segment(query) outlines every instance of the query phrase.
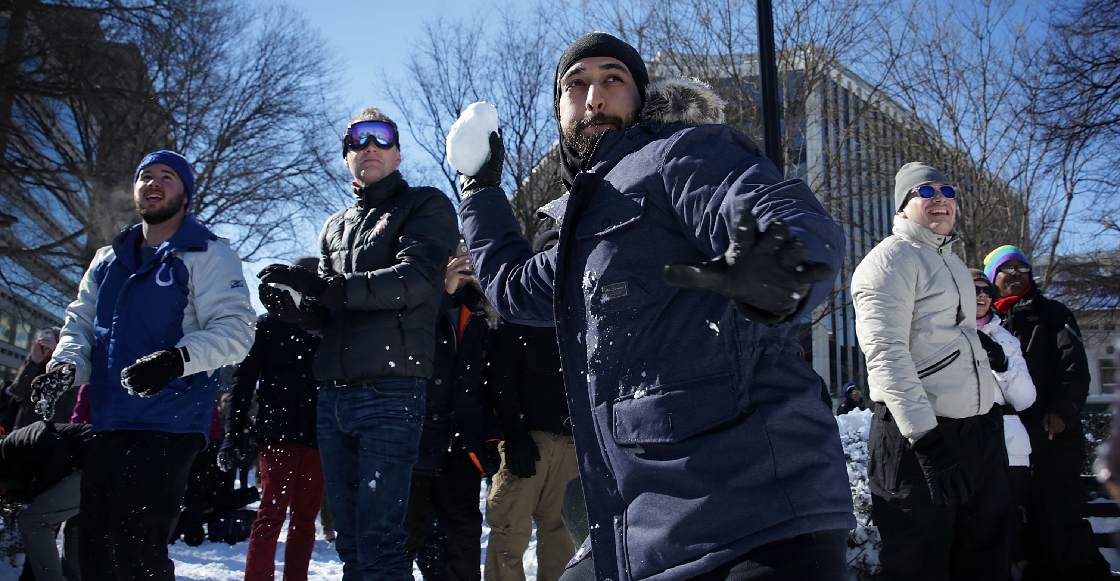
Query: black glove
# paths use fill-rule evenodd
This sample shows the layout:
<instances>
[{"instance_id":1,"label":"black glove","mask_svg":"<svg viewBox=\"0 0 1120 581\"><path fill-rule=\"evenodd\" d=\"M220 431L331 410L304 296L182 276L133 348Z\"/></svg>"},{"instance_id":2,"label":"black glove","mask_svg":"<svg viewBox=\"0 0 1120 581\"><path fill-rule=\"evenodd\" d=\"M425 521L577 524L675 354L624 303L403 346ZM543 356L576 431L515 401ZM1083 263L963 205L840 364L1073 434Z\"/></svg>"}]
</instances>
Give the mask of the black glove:
<instances>
[{"instance_id":1,"label":"black glove","mask_svg":"<svg viewBox=\"0 0 1120 581\"><path fill-rule=\"evenodd\" d=\"M306 297L315 301L321 306L331 309L344 309L346 304L345 283L345 278L340 276L331 277L326 279L320 277L310 270L299 266L290 266L279 264L273 264L266 267L258 274L258 278L265 284L284 284L301 293Z\"/></svg>"},{"instance_id":2,"label":"black glove","mask_svg":"<svg viewBox=\"0 0 1120 581\"><path fill-rule=\"evenodd\" d=\"M530 434L526 431L517 431L507 435L505 442L505 464L509 471L514 475L521 478L532 478L536 473L535 463L540 460L539 450Z\"/></svg>"},{"instance_id":3,"label":"black glove","mask_svg":"<svg viewBox=\"0 0 1120 581\"><path fill-rule=\"evenodd\" d=\"M33 379L31 383L30 398L35 405L36 412L49 422L54 418L54 408L60 396L72 387L75 376L75 365L71 363L61 363L56 365L49 371Z\"/></svg>"},{"instance_id":4,"label":"black glove","mask_svg":"<svg viewBox=\"0 0 1120 581\"><path fill-rule=\"evenodd\" d=\"M984 332L978 330L979 339L988 356L991 369L998 372L1002 373L1007 371L1009 366L1009 362L1001 345L990 337Z\"/></svg>"},{"instance_id":5,"label":"black glove","mask_svg":"<svg viewBox=\"0 0 1120 581\"><path fill-rule=\"evenodd\" d=\"M765 232L760 232L756 220L747 208L738 214L734 237L723 256L700 265L672 264L665 267L664 278L668 284L685 288L711 290L734 300L738 311L749 320L764 324L779 324L794 314L814 283L826 280L834 275L828 264L804 262L808 249L802 241L790 237L789 225L780 220L773 222Z\"/></svg>"},{"instance_id":6,"label":"black glove","mask_svg":"<svg viewBox=\"0 0 1120 581\"><path fill-rule=\"evenodd\" d=\"M460 174L460 184L462 193L464 197L484 188L500 186L505 152L500 132L490 132L490 157L483 165L475 176L467 176Z\"/></svg>"},{"instance_id":7,"label":"black glove","mask_svg":"<svg viewBox=\"0 0 1120 581\"><path fill-rule=\"evenodd\" d=\"M185 348L173 348L168 350L160 351L148 355L122 370L121 375L122 385L127 388L130 394L145 397L151 397L168 386L171 382L183 376L184 370L184 356Z\"/></svg>"},{"instance_id":8,"label":"black glove","mask_svg":"<svg viewBox=\"0 0 1120 581\"><path fill-rule=\"evenodd\" d=\"M939 425L911 445L925 476L934 505L952 506L964 503L971 495L975 485L959 464L958 455L953 443L946 437Z\"/></svg>"},{"instance_id":9,"label":"black glove","mask_svg":"<svg viewBox=\"0 0 1120 581\"><path fill-rule=\"evenodd\" d=\"M290 293L284 290L262 283L258 288L259 295L262 303L270 315L283 322L294 324L299 324L302 318L302 313L300 309L295 303Z\"/></svg>"},{"instance_id":10,"label":"black glove","mask_svg":"<svg viewBox=\"0 0 1120 581\"><path fill-rule=\"evenodd\" d=\"M243 445L244 435L240 433L232 432L226 435L220 447L217 458L218 467L224 472L228 472L241 463L245 458L244 447Z\"/></svg>"}]
</instances>

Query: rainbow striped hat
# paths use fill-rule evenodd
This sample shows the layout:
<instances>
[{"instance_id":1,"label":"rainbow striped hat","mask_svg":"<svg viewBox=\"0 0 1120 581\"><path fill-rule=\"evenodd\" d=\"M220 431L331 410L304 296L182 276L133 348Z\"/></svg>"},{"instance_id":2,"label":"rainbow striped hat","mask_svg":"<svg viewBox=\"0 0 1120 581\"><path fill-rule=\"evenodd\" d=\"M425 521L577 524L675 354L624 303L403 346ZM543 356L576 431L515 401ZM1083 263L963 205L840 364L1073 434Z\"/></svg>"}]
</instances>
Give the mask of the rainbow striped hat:
<instances>
[{"instance_id":1,"label":"rainbow striped hat","mask_svg":"<svg viewBox=\"0 0 1120 581\"><path fill-rule=\"evenodd\" d=\"M1029 266L1031 262L1020 249L1011 245L1005 245L997 248L987 255L984 260L984 272L990 281L994 281L999 267L1008 261L1013 260L1018 260ZM1033 280L1033 269L1030 275Z\"/></svg>"}]
</instances>

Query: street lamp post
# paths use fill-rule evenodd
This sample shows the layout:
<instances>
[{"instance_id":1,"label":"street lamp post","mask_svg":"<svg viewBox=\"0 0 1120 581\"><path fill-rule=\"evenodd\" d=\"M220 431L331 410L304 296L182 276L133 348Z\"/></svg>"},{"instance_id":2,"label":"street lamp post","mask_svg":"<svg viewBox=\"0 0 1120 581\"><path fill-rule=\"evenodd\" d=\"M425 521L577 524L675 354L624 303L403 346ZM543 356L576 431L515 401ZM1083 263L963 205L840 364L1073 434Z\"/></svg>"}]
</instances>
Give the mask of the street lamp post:
<instances>
[{"instance_id":1,"label":"street lamp post","mask_svg":"<svg viewBox=\"0 0 1120 581\"><path fill-rule=\"evenodd\" d=\"M784 173L784 164L782 151L780 121L780 106L778 94L778 85L771 0L757 0L757 16L759 47L758 55L764 143L766 154L777 167L780 173Z\"/></svg>"}]
</instances>

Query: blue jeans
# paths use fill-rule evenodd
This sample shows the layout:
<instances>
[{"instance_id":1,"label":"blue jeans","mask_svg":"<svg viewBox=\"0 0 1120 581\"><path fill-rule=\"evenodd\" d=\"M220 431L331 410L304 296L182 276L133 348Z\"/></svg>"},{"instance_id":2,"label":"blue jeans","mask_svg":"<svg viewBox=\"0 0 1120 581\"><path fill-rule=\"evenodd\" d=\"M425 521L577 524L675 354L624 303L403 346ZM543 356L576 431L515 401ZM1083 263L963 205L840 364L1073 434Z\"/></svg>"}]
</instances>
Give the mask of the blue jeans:
<instances>
[{"instance_id":1,"label":"blue jeans","mask_svg":"<svg viewBox=\"0 0 1120 581\"><path fill-rule=\"evenodd\" d=\"M326 483L326 490L337 536L336 549L344 565L343 581L412 580L412 567L406 556L405 542L407 538L405 523L412 469L418 457L419 442L425 411L425 378L397 378L340 386L325 384L320 388L318 402L317 437Z\"/></svg>"}]
</instances>

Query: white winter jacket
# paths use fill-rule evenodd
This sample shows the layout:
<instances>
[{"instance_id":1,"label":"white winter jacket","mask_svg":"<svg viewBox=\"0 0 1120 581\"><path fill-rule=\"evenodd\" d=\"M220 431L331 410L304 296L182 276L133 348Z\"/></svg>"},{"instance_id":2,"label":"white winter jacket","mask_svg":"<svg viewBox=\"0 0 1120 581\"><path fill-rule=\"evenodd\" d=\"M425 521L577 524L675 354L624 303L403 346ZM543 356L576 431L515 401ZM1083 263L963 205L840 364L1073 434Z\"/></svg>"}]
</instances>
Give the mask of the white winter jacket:
<instances>
[{"instance_id":1,"label":"white winter jacket","mask_svg":"<svg viewBox=\"0 0 1120 581\"><path fill-rule=\"evenodd\" d=\"M1008 370L1002 373L992 371L999 388L995 393L995 402L1001 405L1009 404L1017 411L1021 411L1031 406L1036 398L1036 390L1022 354L1019 340L1008 331L1001 326L1001 320L993 310L991 319L981 330L1001 346L1008 360ZM1018 415L1004 415L1005 440L1010 466L1029 466L1029 456L1032 449L1026 429Z\"/></svg>"},{"instance_id":2,"label":"white winter jacket","mask_svg":"<svg viewBox=\"0 0 1120 581\"><path fill-rule=\"evenodd\" d=\"M937 417L964 418L989 412L994 402L995 382L984 350L977 336L973 282L968 267L950 250L959 237L955 235L942 236L906 218L895 216L892 235L883 240L863 259L854 272L851 288L855 308L857 337L866 359L870 399L887 405L902 435L914 441L937 425Z\"/></svg>"}]
</instances>

